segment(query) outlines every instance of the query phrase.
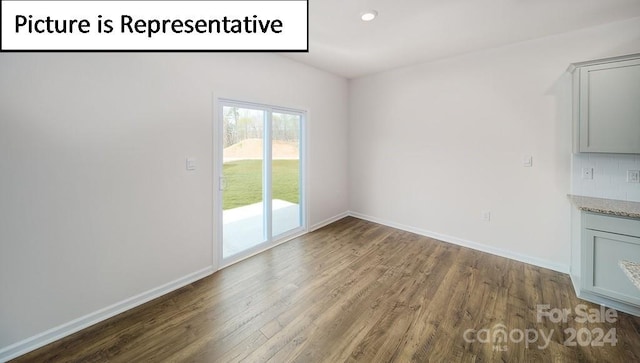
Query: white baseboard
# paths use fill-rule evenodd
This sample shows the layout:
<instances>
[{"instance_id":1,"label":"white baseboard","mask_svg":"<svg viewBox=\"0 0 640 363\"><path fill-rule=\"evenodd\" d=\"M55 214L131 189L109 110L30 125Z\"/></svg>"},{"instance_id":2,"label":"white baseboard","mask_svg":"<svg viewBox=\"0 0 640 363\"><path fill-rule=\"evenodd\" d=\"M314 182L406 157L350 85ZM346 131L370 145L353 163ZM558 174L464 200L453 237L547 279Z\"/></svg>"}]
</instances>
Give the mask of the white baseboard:
<instances>
[{"instance_id":1,"label":"white baseboard","mask_svg":"<svg viewBox=\"0 0 640 363\"><path fill-rule=\"evenodd\" d=\"M569 266L510 251L463 239L417 228L385 220L355 212L349 212L350 216L402 230L461 246L503 257L563 273L569 273Z\"/></svg>"},{"instance_id":2,"label":"white baseboard","mask_svg":"<svg viewBox=\"0 0 640 363\"><path fill-rule=\"evenodd\" d=\"M152 300L212 274L214 271L213 265L185 276L127 299L89 314L48 330L36 335L0 349L0 362L5 362L11 359L15 358L79 331L97 323Z\"/></svg>"},{"instance_id":3,"label":"white baseboard","mask_svg":"<svg viewBox=\"0 0 640 363\"><path fill-rule=\"evenodd\" d=\"M352 214L349 212L344 212L332 217L331 217L313 225L309 228L309 232L311 232L321 228L332 223L348 216Z\"/></svg>"}]
</instances>

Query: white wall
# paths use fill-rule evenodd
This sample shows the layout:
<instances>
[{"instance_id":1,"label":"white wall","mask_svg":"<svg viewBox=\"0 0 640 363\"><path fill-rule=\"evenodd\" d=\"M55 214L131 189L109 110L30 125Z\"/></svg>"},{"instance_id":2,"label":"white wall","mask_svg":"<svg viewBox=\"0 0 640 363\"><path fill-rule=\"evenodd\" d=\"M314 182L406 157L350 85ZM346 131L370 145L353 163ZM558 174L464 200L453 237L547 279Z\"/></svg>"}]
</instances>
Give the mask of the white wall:
<instances>
[{"instance_id":1,"label":"white wall","mask_svg":"<svg viewBox=\"0 0 640 363\"><path fill-rule=\"evenodd\" d=\"M275 55L263 54L0 54L0 350L43 332L191 274L215 269L217 262L212 246L212 106L213 96L240 97L250 101L308 109L310 125L309 156L310 185L309 190L310 221L312 225L347 211L347 81ZM190 173L185 170L185 157L196 157L199 169Z\"/></svg>"},{"instance_id":2,"label":"white wall","mask_svg":"<svg viewBox=\"0 0 640 363\"><path fill-rule=\"evenodd\" d=\"M601 154L599 153L583 153L572 155L572 174L571 193L578 195L640 202L640 183L627 183L627 170L640 170L640 155ZM583 179L581 174L582 168L590 168L594 170L593 179Z\"/></svg>"},{"instance_id":3,"label":"white wall","mask_svg":"<svg viewBox=\"0 0 640 363\"><path fill-rule=\"evenodd\" d=\"M358 215L389 224L567 272L570 262L570 205L566 196L570 189L571 125L571 80L565 69L573 62L640 52L640 17L631 20L418 65L350 81L350 208ZM533 168L522 167L522 156L533 155ZM491 222L484 222L479 218L483 210L491 210Z\"/></svg>"}]
</instances>

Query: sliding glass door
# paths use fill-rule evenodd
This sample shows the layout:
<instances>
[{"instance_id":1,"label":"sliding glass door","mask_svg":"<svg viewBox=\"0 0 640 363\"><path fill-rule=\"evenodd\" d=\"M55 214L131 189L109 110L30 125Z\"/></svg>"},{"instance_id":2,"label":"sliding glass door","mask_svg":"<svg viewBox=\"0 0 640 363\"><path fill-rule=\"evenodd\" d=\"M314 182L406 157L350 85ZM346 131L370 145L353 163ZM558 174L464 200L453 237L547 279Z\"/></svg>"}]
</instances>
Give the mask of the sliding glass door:
<instances>
[{"instance_id":1,"label":"sliding glass door","mask_svg":"<svg viewBox=\"0 0 640 363\"><path fill-rule=\"evenodd\" d=\"M282 239L304 230L303 145L304 112L262 105L225 100L220 100L218 104L219 133L218 137L219 153L219 184L220 216L218 237L221 241L222 264L227 264L270 246Z\"/></svg>"}]
</instances>

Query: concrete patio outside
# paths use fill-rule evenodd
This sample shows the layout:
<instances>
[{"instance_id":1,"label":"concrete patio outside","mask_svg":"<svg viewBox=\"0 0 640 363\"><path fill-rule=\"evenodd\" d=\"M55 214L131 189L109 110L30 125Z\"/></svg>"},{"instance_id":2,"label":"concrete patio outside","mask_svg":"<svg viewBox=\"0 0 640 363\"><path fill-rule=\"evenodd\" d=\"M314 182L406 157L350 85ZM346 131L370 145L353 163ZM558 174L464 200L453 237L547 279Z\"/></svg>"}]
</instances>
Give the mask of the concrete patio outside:
<instances>
[{"instance_id":1,"label":"concrete patio outside","mask_svg":"<svg viewBox=\"0 0 640 363\"><path fill-rule=\"evenodd\" d=\"M251 248L265 241L263 221L263 203L260 202L245 206L231 209L223 211L223 258L227 258ZM300 209L299 204L294 204L284 200L274 199L272 202L272 219L273 229L272 227L273 236L276 236L301 226Z\"/></svg>"}]
</instances>

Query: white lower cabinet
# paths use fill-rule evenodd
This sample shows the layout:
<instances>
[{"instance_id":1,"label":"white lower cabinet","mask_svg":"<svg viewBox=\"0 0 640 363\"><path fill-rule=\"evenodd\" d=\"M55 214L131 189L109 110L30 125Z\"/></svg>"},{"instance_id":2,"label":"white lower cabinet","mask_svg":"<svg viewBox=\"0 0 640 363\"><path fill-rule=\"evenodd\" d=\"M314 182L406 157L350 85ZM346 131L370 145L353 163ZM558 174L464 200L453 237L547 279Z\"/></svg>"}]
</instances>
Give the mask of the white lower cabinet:
<instances>
[{"instance_id":1,"label":"white lower cabinet","mask_svg":"<svg viewBox=\"0 0 640 363\"><path fill-rule=\"evenodd\" d=\"M640 291L627 276L620 266L622 260L640 263L640 219L625 218L588 212L582 212L581 235L581 282L578 296L586 300L613 307L625 312L640 316Z\"/></svg>"}]
</instances>

